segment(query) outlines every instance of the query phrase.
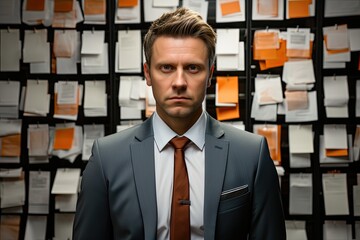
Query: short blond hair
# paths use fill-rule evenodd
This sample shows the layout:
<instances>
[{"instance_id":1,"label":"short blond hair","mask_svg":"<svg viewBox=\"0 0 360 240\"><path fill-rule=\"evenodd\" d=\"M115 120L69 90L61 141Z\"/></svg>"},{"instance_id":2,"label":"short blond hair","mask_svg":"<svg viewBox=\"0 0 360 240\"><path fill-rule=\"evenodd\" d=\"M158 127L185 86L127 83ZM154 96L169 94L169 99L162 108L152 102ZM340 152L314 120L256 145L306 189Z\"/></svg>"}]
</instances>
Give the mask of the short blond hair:
<instances>
[{"instance_id":1,"label":"short blond hair","mask_svg":"<svg viewBox=\"0 0 360 240\"><path fill-rule=\"evenodd\" d=\"M149 67L151 63L152 51L152 47L156 39L160 36L166 36L178 38L187 37L199 38L205 42L208 51L209 67L214 63L215 55L216 34L211 26L206 22L202 18L199 14L194 11L190 10L186 8L179 8L172 12L165 13L159 18L152 23L148 31L145 36L144 41L144 49L146 61Z\"/></svg>"}]
</instances>

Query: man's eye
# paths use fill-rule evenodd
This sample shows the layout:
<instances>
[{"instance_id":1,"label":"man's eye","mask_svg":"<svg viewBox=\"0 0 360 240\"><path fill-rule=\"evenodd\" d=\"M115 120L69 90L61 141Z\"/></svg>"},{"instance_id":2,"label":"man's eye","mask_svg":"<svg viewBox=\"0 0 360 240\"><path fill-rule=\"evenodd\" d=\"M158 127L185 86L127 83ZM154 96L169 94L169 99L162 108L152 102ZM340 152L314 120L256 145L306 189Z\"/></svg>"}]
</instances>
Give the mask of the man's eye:
<instances>
[{"instance_id":1,"label":"man's eye","mask_svg":"<svg viewBox=\"0 0 360 240\"><path fill-rule=\"evenodd\" d=\"M171 65L163 65L160 67L161 71L165 72L169 72L173 69Z\"/></svg>"},{"instance_id":2,"label":"man's eye","mask_svg":"<svg viewBox=\"0 0 360 240\"><path fill-rule=\"evenodd\" d=\"M195 65L189 65L188 68L189 72L194 73L196 73L200 71L200 70L199 66Z\"/></svg>"}]
</instances>

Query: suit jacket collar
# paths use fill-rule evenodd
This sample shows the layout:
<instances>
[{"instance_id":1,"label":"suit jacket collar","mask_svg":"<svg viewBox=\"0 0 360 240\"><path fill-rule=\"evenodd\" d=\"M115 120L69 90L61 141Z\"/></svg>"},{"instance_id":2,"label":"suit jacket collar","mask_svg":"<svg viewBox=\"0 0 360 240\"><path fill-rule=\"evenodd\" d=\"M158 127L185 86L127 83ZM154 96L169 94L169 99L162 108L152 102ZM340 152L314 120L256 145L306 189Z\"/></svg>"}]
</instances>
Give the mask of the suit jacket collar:
<instances>
[{"instance_id":1,"label":"suit jacket collar","mask_svg":"<svg viewBox=\"0 0 360 240\"><path fill-rule=\"evenodd\" d=\"M130 147L131 148L132 160L134 171L134 176L143 220L145 239L156 239L157 223L156 183L155 182L154 147L154 141L152 123L152 116L140 125L135 135L136 142L132 143ZM221 139L224 133L218 121L217 121L208 114L205 141L205 188L204 211L204 219L205 239L214 239L215 235L216 223L218 207L224 179L226 163L227 163L228 142Z\"/></svg>"}]
</instances>

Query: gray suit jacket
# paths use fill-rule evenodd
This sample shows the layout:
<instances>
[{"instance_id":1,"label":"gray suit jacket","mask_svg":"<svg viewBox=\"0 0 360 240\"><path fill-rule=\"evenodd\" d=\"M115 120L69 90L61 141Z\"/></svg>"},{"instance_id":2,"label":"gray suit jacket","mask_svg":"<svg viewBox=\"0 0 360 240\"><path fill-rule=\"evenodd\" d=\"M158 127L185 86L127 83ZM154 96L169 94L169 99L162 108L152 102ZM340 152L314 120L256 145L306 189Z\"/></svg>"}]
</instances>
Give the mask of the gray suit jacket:
<instances>
[{"instance_id":1,"label":"gray suit jacket","mask_svg":"<svg viewBox=\"0 0 360 240\"><path fill-rule=\"evenodd\" d=\"M285 240L285 227L277 174L273 163L269 155L267 144L263 137L239 130L217 121L208 115L205 143L205 188L204 211L204 230L205 240L219 239L223 240L229 239ZM121 132L98 139L94 144L91 157L83 174L81 189L78 200L74 224L73 238L77 240L104 239L122 239L147 240L156 239L157 225L157 212L154 157L154 141L152 120L150 119L141 124Z\"/></svg>"}]
</instances>

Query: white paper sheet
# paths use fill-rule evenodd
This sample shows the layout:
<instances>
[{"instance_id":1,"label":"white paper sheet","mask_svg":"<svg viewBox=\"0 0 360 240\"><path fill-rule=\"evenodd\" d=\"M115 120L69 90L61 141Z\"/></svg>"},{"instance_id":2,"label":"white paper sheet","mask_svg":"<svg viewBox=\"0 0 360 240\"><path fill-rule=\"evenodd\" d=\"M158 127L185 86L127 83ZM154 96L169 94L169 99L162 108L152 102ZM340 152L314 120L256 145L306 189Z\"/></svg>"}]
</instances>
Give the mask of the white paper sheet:
<instances>
[{"instance_id":1,"label":"white paper sheet","mask_svg":"<svg viewBox=\"0 0 360 240\"><path fill-rule=\"evenodd\" d=\"M44 171L30 171L29 174L29 209L29 213L40 214L48 214L49 212L50 184L50 172Z\"/></svg>"},{"instance_id":2,"label":"white paper sheet","mask_svg":"<svg viewBox=\"0 0 360 240\"><path fill-rule=\"evenodd\" d=\"M51 193L52 194L75 194L77 193L80 176L81 169L73 168L58 168L56 172L56 174L52 188Z\"/></svg>"},{"instance_id":3,"label":"white paper sheet","mask_svg":"<svg viewBox=\"0 0 360 240\"><path fill-rule=\"evenodd\" d=\"M348 215L349 213L347 186L346 174L340 173L333 174L331 173L323 173L322 176L322 181L324 197L325 215L329 216L330 215Z\"/></svg>"},{"instance_id":4,"label":"white paper sheet","mask_svg":"<svg viewBox=\"0 0 360 240\"><path fill-rule=\"evenodd\" d=\"M289 147L290 153L314 153L313 138L312 125L289 125Z\"/></svg>"},{"instance_id":5,"label":"white paper sheet","mask_svg":"<svg viewBox=\"0 0 360 240\"><path fill-rule=\"evenodd\" d=\"M47 216L32 215L28 215L27 218L26 228L25 233L25 240L33 240L44 239L47 237L46 236Z\"/></svg>"},{"instance_id":6,"label":"white paper sheet","mask_svg":"<svg viewBox=\"0 0 360 240\"><path fill-rule=\"evenodd\" d=\"M312 173L298 173L300 174L291 173L290 176L289 209L289 214L303 214L312 215L312 204L313 200L312 193Z\"/></svg>"},{"instance_id":7,"label":"white paper sheet","mask_svg":"<svg viewBox=\"0 0 360 240\"><path fill-rule=\"evenodd\" d=\"M1 43L0 52L0 71L18 71L20 70L21 48L20 33L19 29L9 29L7 30L1 30L0 35L1 33L0 45Z\"/></svg>"}]
</instances>

